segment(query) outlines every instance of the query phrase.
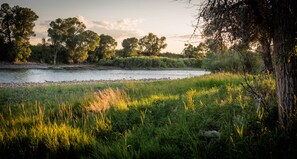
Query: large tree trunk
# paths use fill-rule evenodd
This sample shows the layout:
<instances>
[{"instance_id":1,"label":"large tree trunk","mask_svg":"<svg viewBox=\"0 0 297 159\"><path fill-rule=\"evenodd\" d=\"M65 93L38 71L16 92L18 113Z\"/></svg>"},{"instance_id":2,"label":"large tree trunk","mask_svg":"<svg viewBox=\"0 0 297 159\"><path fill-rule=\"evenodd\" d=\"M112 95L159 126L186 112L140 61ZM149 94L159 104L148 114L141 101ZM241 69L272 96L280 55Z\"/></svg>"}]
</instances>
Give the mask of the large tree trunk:
<instances>
[{"instance_id":1,"label":"large tree trunk","mask_svg":"<svg viewBox=\"0 0 297 159\"><path fill-rule=\"evenodd\" d=\"M273 72L273 66L271 54L271 42L269 38L265 37L264 36L261 40L260 38L260 43L262 47L263 51L261 54L262 58L264 62L265 68L265 70L271 73Z\"/></svg>"},{"instance_id":2,"label":"large tree trunk","mask_svg":"<svg viewBox=\"0 0 297 159\"><path fill-rule=\"evenodd\" d=\"M275 70L277 90L278 103L279 115L279 119L280 125L284 128L289 128L292 123L292 118L296 115L297 85L297 60L295 47L296 47L296 37L297 32L296 19L296 4L295 0L274 0L273 6L274 16L274 35L273 40L274 44L274 48L273 52L275 60Z\"/></svg>"}]
</instances>

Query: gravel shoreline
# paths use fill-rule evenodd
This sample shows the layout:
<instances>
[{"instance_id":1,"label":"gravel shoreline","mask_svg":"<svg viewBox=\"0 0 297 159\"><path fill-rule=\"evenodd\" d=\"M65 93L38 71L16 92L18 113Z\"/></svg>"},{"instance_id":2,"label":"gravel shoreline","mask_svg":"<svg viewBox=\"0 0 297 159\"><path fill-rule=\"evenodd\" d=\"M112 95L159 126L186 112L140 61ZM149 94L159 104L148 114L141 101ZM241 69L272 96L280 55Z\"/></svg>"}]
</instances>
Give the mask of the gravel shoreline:
<instances>
[{"instance_id":1,"label":"gravel shoreline","mask_svg":"<svg viewBox=\"0 0 297 159\"><path fill-rule=\"evenodd\" d=\"M53 82L49 81L40 83L29 82L23 83L0 83L0 88L20 88L25 87L42 86L61 85L72 85L89 84L94 84L98 83L102 84L115 83L117 82L120 83L136 81L142 82L155 81L159 81L172 80L169 78L163 78L161 79L151 79L133 80L124 80L126 79L120 80L99 80L81 81L69 81Z\"/></svg>"}]
</instances>

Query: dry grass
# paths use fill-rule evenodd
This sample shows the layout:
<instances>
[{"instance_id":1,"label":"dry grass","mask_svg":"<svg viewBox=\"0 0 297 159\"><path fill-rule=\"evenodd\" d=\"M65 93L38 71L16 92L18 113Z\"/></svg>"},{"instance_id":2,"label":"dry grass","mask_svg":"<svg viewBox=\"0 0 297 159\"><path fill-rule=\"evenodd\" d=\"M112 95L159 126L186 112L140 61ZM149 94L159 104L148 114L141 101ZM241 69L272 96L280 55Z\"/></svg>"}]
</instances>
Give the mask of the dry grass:
<instances>
[{"instance_id":1,"label":"dry grass","mask_svg":"<svg viewBox=\"0 0 297 159\"><path fill-rule=\"evenodd\" d=\"M117 89L113 89L109 88L110 89L105 89L97 92L95 93L94 100L90 102L88 107L87 108L88 111L93 112L98 112L102 114L112 106L118 109L122 110L126 110L128 109L127 104L129 100L129 99L126 93L122 90Z\"/></svg>"}]
</instances>

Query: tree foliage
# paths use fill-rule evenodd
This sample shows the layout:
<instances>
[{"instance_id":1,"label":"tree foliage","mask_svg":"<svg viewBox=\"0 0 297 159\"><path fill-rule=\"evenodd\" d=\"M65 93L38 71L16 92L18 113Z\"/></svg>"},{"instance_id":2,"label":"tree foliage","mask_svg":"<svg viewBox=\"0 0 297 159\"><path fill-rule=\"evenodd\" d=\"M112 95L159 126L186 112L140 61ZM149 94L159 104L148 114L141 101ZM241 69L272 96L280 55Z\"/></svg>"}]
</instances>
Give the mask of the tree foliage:
<instances>
[{"instance_id":1,"label":"tree foliage","mask_svg":"<svg viewBox=\"0 0 297 159\"><path fill-rule=\"evenodd\" d=\"M264 61L266 69L270 71L273 71L271 56L271 48L270 50L273 29L272 31L272 27L273 23L272 18L271 3L269 0L260 0L258 1L252 0L226 1L208 1L209 3L202 10L200 15L205 23L204 33L206 36L210 36L221 41L225 39L238 42L246 47L252 42L259 41L263 49L262 53L262 57Z\"/></svg>"},{"instance_id":2,"label":"tree foliage","mask_svg":"<svg viewBox=\"0 0 297 159\"><path fill-rule=\"evenodd\" d=\"M100 59L109 59L114 58L116 53L115 49L117 45L117 44L116 40L112 37L108 35L101 34L100 37L100 42L96 49L95 53L96 61L98 61Z\"/></svg>"},{"instance_id":3,"label":"tree foliage","mask_svg":"<svg viewBox=\"0 0 297 159\"><path fill-rule=\"evenodd\" d=\"M138 39L134 37L130 38L128 38L123 40L122 44L123 48L124 56L127 57L137 56L137 50L139 46L138 43Z\"/></svg>"},{"instance_id":4,"label":"tree foliage","mask_svg":"<svg viewBox=\"0 0 297 159\"><path fill-rule=\"evenodd\" d=\"M257 39L262 45L266 45L266 50L264 55L263 53L264 63L271 62L270 51L270 42L273 41L273 54L274 68L276 79L279 114L279 122L282 127L288 128L292 123L292 117L294 117L297 111L296 107L297 85L297 59L295 47L297 44L297 4L295 0L206 0L201 2L200 7L199 19L203 21L204 27L204 31L206 35L212 35L219 40L225 40L238 41L245 44Z\"/></svg>"},{"instance_id":5,"label":"tree foliage","mask_svg":"<svg viewBox=\"0 0 297 159\"><path fill-rule=\"evenodd\" d=\"M193 46L192 44L185 44L185 47L183 51L184 55L189 58L202 58L204 57L207 50L207 46L203 43L201 43L197 46Z\"/></svg>"},{"instance_id":6,"label":"tree foliage","mask_svg":"<svg viewBox=\"0 0 297 159\"><path fill-rule=\"evenodd\" d=\"M139 44L142 50L143 48L144 52L145 53L151 56L152 55L159 55L162 49L166 48L167 46L166 42L165 44L166 39L167 38L163 36L159 38L160 37L158 37L152 33L149 33L149 34L145 36L139 40Z\"/></svg>"},{"instance_id":7,"label":"tree foliage","mask_svg":"<svg viewBox=\"0 0 297 159\"><path fill-rule=\"evenodd\" d=\"M53 62L55 66L56 63L57 55L60 50L63 46L65 44L63 44L65 40L65 34L64 25L62 24L63 20L59 18L50 23L50 28L48 30L48 35L50 38L50 40L54 49L54 57Z\"/></svg>"},{"instance_id":8,"label":"tree foliage","mask_svg":"<svg viewBox=\"0 0 297 159\"><path fill-rule=\"evenodd\" d=\"M53 47L55 48L54 55L54 65L56 60L57 54L63 46L68 52L68 62L71 63L81 63L85 61L88 57L88 52L94 50L98 44L100 40L99 36L94 32L89 30L84 30L86 29L85 25L81 22L75 17L73 18L61 19L59 18L54 21L53 20L50 24L50 28L48 30L48 34L52 43Z\"/></svg>"},{"instance_id":9,"label":"tree foliage","mask_svg":"<svg viewBox=\"0 0 297 159\"><path fill-rule=\"evenodd\" d=\"M31 9L17 6L11 7L7 3L1 4L0 15L0 41L1 47L6 54L2 56L3 60L18 62L18 61L23 62L27 62L31 52L29 40L30 36L34 35L33 29L35 25L34 21L38 20L38 16Z\"/></svg>"},{"instance_id":10,"label":"tree foliage","mask_svg":"<svg viewBox=\"0 0 297 159\"><path fill-rule=\"evenodd\" d=\"M45 63L49 63L49 64L53 63L53 56L52 52L54 51L52 46L47 42L45 38L42 38L42 43L36 44L38 45L31 45L30 49L31 47L32 52L29 58L29 61L34 62Z\"/></svg>"}]
</instances>

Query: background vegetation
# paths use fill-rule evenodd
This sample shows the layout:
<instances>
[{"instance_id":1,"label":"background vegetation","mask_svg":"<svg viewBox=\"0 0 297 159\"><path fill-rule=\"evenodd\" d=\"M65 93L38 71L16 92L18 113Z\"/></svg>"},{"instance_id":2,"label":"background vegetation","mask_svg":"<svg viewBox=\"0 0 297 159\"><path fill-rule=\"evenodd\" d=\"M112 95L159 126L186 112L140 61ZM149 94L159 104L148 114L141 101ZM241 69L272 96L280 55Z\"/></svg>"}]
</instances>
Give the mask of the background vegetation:
<instances>
[{"instance_id":1,"label":"background vegetation","mask_svg":"<svg viewBox=\"0 0 297 159\"><path fill-rule=\"evenodd\" d=\"M110 66L115 66L123 68L201 68L202 60L203 59L189 58L177 58L157 57L158 56L150 57L144 56L140 56L138 57L118 58L117 58L110 60L103 60L99 61L99 65Z\"/></svg>"}]
</instances>

